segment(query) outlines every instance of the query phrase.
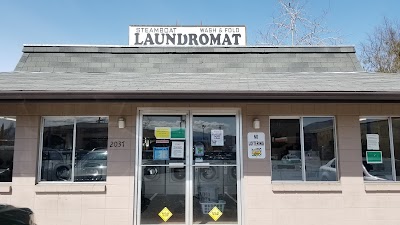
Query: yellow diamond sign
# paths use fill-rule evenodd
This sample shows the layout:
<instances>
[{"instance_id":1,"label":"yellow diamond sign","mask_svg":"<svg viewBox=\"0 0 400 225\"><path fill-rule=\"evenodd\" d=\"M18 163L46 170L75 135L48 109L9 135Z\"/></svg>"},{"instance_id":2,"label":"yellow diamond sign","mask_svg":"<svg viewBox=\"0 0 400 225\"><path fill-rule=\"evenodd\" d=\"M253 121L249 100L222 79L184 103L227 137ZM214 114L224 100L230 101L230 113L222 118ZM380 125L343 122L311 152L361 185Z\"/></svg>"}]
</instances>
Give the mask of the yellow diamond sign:
<instances>
[{"instance_id":1,"label":"yellow diamond sign","mask_svg":"<svg viewBox=\"0 0 400 225\"><path fill-rule=\"evenodd\" d=\"M216 207L218 206L216 206L208 213L210 217L214 219L214 221L216 221L221 217L223 213Z\"/></svg>"},{"instance_id":2,"label":"yellow diamond sign","mask_svg":"<svg viewBox=\"0 0 400 225\"><path fill-rule=\"evenodd\" d=\"M159 214L158 214L163 221L166 222L168 221L170 217L172 217L173 214L171 213L167 207L164 207L162 211L161 210Z\"/></svg>"}]
</instances>

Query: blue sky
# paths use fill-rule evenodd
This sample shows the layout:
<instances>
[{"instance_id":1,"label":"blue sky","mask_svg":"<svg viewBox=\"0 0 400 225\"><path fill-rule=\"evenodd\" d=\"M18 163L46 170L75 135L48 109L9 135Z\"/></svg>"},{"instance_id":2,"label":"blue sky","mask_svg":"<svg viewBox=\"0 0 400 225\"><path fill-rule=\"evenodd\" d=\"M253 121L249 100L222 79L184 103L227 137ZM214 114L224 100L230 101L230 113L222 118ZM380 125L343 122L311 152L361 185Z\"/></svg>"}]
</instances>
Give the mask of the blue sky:
<instances>
[{"instance_id":1,"label":"blue sky","mask_svg":"<svg viewBox=\"0 0 400 225\"><path fill-rule=\"evenodd\" d=\"M275 0L240 1L236 0L205 0L201 1L165 0L140 1L134 0L99 1L89 0L37 0L33 1L1 0L0 5L1 12L0 17L0 71L12 71L20 58L23 44L109 44L124 45L128 44L128 26L133 24L144 25L246 25L248 44L255 44L258 31L265 29L266 25L271 22L272 15L277 12L277 5ZM309 15L319 16L324 9L329 11L326 21L327 26L332 30L340 30L343 37L343 44L357 46L366 39L367 35L373 28L381 23L384 16L393 20L400 20L400 0L308 0Z\"/></svg>"}]
</instances>

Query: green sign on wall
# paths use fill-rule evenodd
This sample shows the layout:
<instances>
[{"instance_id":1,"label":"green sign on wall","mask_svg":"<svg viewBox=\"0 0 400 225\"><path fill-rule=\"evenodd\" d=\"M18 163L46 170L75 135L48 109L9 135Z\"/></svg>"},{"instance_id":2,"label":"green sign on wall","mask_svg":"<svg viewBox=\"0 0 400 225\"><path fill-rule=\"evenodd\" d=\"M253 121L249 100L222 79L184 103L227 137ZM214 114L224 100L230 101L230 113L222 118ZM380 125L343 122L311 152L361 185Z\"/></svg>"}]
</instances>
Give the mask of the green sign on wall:
<instances>
[{"instance_id":1,"label":"green sign on wall","mask_svg":"<svg viewBox=\"0 0 400 225\"><path fill-rule=\"evenodd\" d=\"M382 151L366 151L366 160L368 164L377 164L382 163Z\"/></svg>"}]
</instances>

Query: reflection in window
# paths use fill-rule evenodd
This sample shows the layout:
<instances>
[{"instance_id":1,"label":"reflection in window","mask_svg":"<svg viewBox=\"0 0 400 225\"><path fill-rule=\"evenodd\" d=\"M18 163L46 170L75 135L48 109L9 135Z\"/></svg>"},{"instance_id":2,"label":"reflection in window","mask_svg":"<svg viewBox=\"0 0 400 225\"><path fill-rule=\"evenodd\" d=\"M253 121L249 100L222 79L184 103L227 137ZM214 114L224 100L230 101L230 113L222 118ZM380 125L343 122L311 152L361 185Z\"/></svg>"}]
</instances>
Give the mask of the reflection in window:
<instances>
[{"instance_id":1,"label":"reflection in window","mask_svg":"<svg viewBox=\"0 0 400 225\"><path fill-rule=\"evenodd\" d=\"M143 120L142 127L143 125L142 153L142 164L163 164L167 161L181 162L184 161L185 156L186 134L186 115L156 116L145 115L143 116ZM184 149L178 154L172 154L171 150L173 145L178 149ZM177 148L178 144L181 148Z\"/></svg>"},{"instance_id":2,"label":"reflection in window","mask_svg":"<svg viewBox=\"0 0 400 225\"><path fill-rule=\"evenodd\" d=\"M73 146L73 140L74 118L47 118L44 120L43 139L42 157L41 178L42 181L70 181L71 179L72 158Z\"/></svg>"},{"instance_id":3,"label":"reflection in window","mask_svg":"<svg viewBox=\"0 0 400 225\"><path fill-rule=\"evenodd\" d=\"M399 181L400 179L400 118L392 118L392 123L393 137L394 149L395 163L396 181Z\"/></svg>"},{"instance_id":4,"label":"reflection in window","mask_svg":"<svg viewBox=\"0 0 400 225\"><path fill-rule=\"evenodd\" d=\"M193 117L193 157L195 161L204 162L217 163L236 164L236 118L234 115L230 116L226 115L220 116L201 116L197 115Z\"/></svg>"},{"instance_id":5,"label":"reflection in window","mask_svg":"<svg viewBox=\"0 0 400 225\"><path fill-rule=\"evenodd\" d=\"M107 159L108 119L109 118L105 117L44 117L42 148L41 175L41 181L72 181L73 176L75 181L105 181L106 177Z\"/></svg>"},{"instance_id":6,"label":"reflection in window","mask_svg":"<svg viewBox=\"0 0 400 225\"><path fill-rule=\"evenodd\" d=\"M330 117L306 117L303 119L304 141L304 151L306 171L306 180L309 181L336 181L337 179L335 158L334 129L334 119Z\"/></svg>"},{"instance_id":7,"label":"reflection in window","mask_svg":"<svg viewBox=\"0 0 400 225\"><path fill-rule=\"evenodd\" d=\"M398 137L400 133L400 118L360 118L362 152L363 162L363 172L364 180L369 181L392 181L397 180L396 174L400 173L397 163L396 163L400 156L400 141ZM391 146L391 139L393 139L394 150ZM392 126L392 133L390 133L390 126ZM392 158L392 151L394 154L395 158ZM394 164L395 171L392 170Z\"/></svg>"},{"instance_id":8,"label":"reflection in window","mask_svg":"<svg viewBox=\"0 0 400 225\"><path fill-rule=\"evenodd\" d=\"M12 182L13 160L14 149L15 137L16 117L0 117L0 182Z\"/></svg>"},{"instance_id":9,"label":"reflection in window","mask_svg":"<svg viewBox=\"0 0 400 225\"><path fill-rule=\"evenodd\" d=\"M335 150L334 121L334 117L302 117L298 119L271 119L270 123L271 141L272 180L295 180L318 181L337 181ZM300 127L301 121L303 125L303 137L301 137ZM304 163L305 169L302 168Z\"/></svg>"},{"instance_id":10,"label":"reflection in window","mask_svg":"<svg viewBox=\"0 0 400 225\"><path fill-rule=\"evenodd\" d=\"M75 164L76 169L75 170L74 177L75 181L106 181L107 157L108 125L108 117L78 117L76 120L76 131Z\"/></svg>"},{"instance_id":11,"label":"reflection in window","mask_svg":"<svg viewBox=\"0 0 400 225\"><path fill-rule=\"evenodd\" d=\"M300 131L300 121L297 119L273 119L270 121L271 131L271 150L272 172L272 180L302 180L302 169L301 154Z\"/></svg>"}]
</instances>

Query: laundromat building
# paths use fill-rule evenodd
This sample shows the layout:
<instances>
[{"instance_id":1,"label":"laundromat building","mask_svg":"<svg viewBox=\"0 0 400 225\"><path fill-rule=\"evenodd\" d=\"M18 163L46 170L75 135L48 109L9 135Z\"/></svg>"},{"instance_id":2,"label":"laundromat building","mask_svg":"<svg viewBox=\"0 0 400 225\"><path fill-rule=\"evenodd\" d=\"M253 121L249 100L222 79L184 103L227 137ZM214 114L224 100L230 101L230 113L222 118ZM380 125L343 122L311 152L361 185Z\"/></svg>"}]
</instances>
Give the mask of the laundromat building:
<instances>
[{"instance_id":1,"label":"laundromat building","mask_svg":"<svg viewBox=\"0 0 400 225\"><path fill-rule=\"evenodd\" d=\"M39 225L217 224L236 224L247 225L270 224L293 225L334 224L353 225L400 224L400 85L400 74L367 73L363 71L352 46L322 46L290 47L244 46L239 31L229 46L193 46L196 40L206 40L204 36L188 36L185 46L157 46L157 39L161 44L161 33L152 33L152 43L141 34L129 36L139 45L104 46L70 45L23 45L22 55L14 71L0 73L0 204L32 209L34 222ZM168 39L175 37L178 44L178 33Z\"/></svg>"}]
</instances>

